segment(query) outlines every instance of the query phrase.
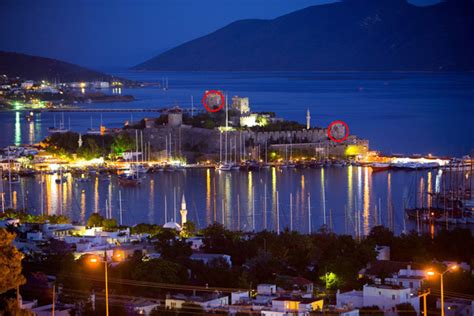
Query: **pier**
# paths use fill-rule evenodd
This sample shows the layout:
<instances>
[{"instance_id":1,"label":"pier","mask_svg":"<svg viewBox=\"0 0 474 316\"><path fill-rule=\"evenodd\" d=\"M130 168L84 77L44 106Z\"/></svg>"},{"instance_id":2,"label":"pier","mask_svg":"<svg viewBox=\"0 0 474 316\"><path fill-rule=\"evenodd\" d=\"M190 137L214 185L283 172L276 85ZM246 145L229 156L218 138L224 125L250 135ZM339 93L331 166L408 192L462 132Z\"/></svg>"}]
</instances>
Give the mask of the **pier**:
<instances>
[{"instance_id":1,"label":"pier","mask_svg":"<svg viewBox=\"0 0 474 316\"><path fill-rule=\"evenodd\" d=\"M107 112L156 112L160 113L165 111L168 109L148 108L139 109L135 108L123 108L125 109L119 108L74 108L48 108L50 109L45 108L45 109L38 110L38 112L102 112L100 113Z\"/></svg>"},{"instance_id":2,"label":"pier","mask_svg":"<svg viewBox=\"0 0 474 316\"><path fill-rule=\"evenodd\" d=\"M108 112L125 113L141 112L144 113L146 112L163 113L173 108L81 108L69 107L67 108L48 108L29 110L30 111L43 113L44 112L69 112L74 113L72 112L81 113L104 113ZM199 109L193 109L181 108L181 111L185 112L194 113L198 113L204 111Z\"/></svg>"}]
</instances>

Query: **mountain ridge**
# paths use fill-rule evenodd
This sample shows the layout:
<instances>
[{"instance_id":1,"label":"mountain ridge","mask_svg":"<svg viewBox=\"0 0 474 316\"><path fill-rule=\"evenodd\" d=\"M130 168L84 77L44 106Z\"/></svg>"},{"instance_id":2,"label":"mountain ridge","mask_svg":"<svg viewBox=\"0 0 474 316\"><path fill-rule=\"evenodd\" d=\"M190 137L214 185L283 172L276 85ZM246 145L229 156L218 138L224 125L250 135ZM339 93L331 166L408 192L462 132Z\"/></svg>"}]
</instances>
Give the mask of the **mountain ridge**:
<instances>
[{"instance_id":1,"label":"mountain ridge","mask_svg":"<svg viewBox=\"0 0 474 316\"><path fill-rule=\"evenodd\" d=\"M43 80L63 82L82 81L111 80L113 77L104 73L55 59L7 51L0 51L0 75L4 74L11 78L18 77L29 80Z\"/></svg>"},{"instance_id":2,"label":"mountain ridge","mask_svg":"<svg viewBox=\"0 0 474 316\"><path fill-rule=\"evenodd\" d=\"M345 0L347 1L312 6L286 14L271 20L249 19L235 21L207 35L191 40L154 57L132 68L136 70L231 71L388 71L395 70L412 71L473 70L474 39L474 2L469 0L449 1L425 7L419 7L402 0Z\"/></svg>"}]
</instances>

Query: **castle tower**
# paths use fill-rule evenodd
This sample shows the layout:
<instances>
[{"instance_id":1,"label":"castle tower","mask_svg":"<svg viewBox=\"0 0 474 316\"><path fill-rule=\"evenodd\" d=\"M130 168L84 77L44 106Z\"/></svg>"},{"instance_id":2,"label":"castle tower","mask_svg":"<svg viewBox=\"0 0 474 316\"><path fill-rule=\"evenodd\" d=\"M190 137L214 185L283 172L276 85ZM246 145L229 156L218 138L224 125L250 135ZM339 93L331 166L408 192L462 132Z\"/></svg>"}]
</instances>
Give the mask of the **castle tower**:
<instances>
[{"instance_id":1,"label":"castle tower","mask_svg":"<svg viewBox=\"0 0 474 316\"><path fill-rule=\"evenodd\" d=\"M187 221L187 210L185 198L184 193L183 195L181 205L181 211L180 209L181 219L181 226L182 228Z\"/></svg>"},{"instance_id":2,"label":"castle tower","mask_svg":"<svg viewBox=\"0 0 474 316\"><path fill-rule=\"evenodd\" d=\"M306 119L306 129L308 129L309 131L310 127L310 121L311 119L309 107L307 110Z\"/></svg>"}]
</instances>

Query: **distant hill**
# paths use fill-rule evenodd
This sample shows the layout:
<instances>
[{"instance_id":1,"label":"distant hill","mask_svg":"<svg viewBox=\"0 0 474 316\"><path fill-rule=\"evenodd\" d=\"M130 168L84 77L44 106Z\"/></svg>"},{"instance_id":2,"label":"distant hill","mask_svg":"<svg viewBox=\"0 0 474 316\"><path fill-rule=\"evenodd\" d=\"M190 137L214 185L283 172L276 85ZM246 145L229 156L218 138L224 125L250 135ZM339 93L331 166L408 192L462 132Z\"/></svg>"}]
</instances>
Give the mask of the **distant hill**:
<instances>
[{"instance_id":1,"label":"distant hill","mask_svg":"<svg viewBox=\"0 0 474 316\"><path fill-rule=\"evenodd\" d=\"M310 70L333 71L363 71L414 70L419 71L462 70L474 70L474 0L451 0L430 6L420 7L408 3L404 0L345 0L345 1L322 5L313 6L270 20L240 20L203 37L184 43L134 67L137 70L166 70L255 71L301 71Z\"/></svg>"},{"instance_id":2,"label":"distant hill","mask_svg":"<svg viewBox=\"0 0 474 316\"><path fill-rule=\"evenodd\" d=\"M106 80L110 80L112 77L106 74L81 67L77 65L53 59L17 53L0 51L0 75L4 74L10 77L20 77L24 79L35 80L45 80L63 82L83 81Z\"/></svg>"}]
</instances>

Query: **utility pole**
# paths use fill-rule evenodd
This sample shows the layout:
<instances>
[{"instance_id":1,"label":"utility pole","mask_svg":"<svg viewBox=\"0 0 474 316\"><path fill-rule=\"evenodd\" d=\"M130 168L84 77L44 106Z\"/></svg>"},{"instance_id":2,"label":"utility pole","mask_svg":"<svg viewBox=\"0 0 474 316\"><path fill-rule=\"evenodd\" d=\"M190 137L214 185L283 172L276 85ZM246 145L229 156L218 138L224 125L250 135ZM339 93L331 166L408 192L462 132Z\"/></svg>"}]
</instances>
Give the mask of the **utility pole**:
<instances>
[{"instance_id":1,"label":"utility pole","mask_svg":"<svg viewBox=\"0 0 474 316\"><path fill-rule=\"evenodd\" d=\"M430 291L429 289L425 291L419 295L419 297L423 297L423 316L426 316L427 314L427 297L430 293Z\"/></svg>"}]
</instances>

